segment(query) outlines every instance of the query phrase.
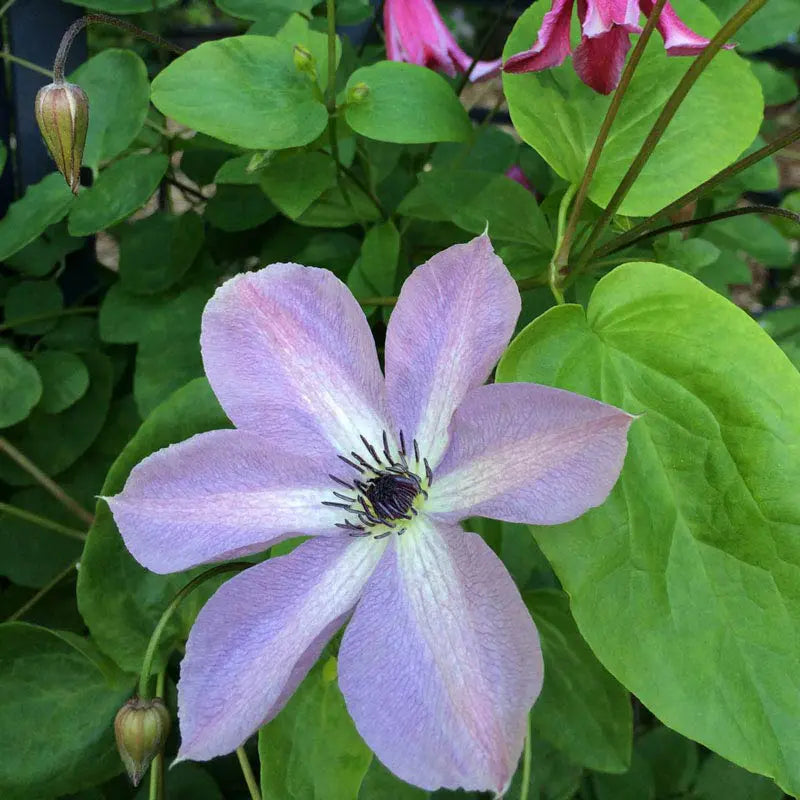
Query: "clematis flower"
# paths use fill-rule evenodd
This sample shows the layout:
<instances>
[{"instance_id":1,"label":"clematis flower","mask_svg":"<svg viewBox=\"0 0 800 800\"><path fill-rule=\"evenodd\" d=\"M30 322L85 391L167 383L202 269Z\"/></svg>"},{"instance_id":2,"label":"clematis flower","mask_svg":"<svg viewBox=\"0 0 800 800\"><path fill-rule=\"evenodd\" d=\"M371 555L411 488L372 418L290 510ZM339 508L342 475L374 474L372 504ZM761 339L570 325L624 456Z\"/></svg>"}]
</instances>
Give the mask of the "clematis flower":
<instances>
[{"instance_id":1,"label":"clematis flower","mask_svg":"<svg viewBox=\"0 0 800 800\"><path fill-rule=\"evenodd\" d=\"M610 94L618 85L630 43L629 34L642 32L639 23L640 12L649 16L655 4L652 0L578 0L578 14L581 26L581 41L574 54L574 68L583 82L599 93ZM552 0L551 8L545 15L536 41L530 49L510 57L503 66L504 72L523 73L559 66L571 52L570 31L574 0ZM668 1L658 18L657 27L663 39L667 53L673 56L698 54L710 41L696 33L683 23Z\"/></svg>"},{"instance_id":2,"label":"clematis flower","mask_svg":"<svg viewBox=\"0 0 800 800\"><path fill-rule=\"evenodd\" d=\"M461 49L443 21L432 0L386 0L384 7L384 26L388 60L408 62L443 72L452 77L458 72L466 72L474 60ZM474 81L489 77L499 72L503 59L492 61L478 61L469 78Z\"/></svg>"},{"instance_id":3,"label":"clematis flower","mask_svg":"<svg viewBox=\"0 0 800 800\"><path fill-rule=\"evenodd\" d=\"M232 278L219 289L204 310L201 339L205 370L217 397L236 428L203 433L150 455L133 470L121 494L108 500L127 547L140 563L159 574L258 552L292 535L313 536L287 555L266 560L226 582L203 607L190 633L178 688L182 759L205 760L234 750L282 708L335 632L349 619L338 653L340 687L358 731L380 760L403 780L431 790L442 787L503 792L513 775L522 749L527 714L542 686L542 658L535 626L503 564L478 535L461 530L457 521L475 515L541 525L565 523L604 501L622 469L630 416L614 407L562 390L527 383L482 385L512 336L521 298L509 273L484 236L436 255L407 279L387 329L383 378L370 328L356 300L330 271L279 263Z\"/></svg>"}]
</instances>

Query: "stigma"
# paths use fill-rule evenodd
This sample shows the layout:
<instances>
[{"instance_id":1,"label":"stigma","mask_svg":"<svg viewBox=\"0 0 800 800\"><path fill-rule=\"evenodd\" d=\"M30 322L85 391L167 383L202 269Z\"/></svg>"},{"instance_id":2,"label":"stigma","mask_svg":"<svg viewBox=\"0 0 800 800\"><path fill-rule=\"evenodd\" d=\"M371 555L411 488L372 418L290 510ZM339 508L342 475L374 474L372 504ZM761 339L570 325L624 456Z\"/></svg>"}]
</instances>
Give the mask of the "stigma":
<instances>
[{"instance_id":1,"label":"stigma","mask_svg":"<svg viewBox=\"0 0 800 800\"><path fill-rule=\"evenodd\" d=\"M399 434L400 446L393 453L386 430L382 433L381 452L362 435L363 452L352 451L346 456L337 456L357 475L348 479L333 475L328 476L338 485L332 493L336 500L323 501L323 505L340 508L345 512L343 522L335 524L353 536L371 536L378 540L395 533L399 536L405 533L408 524L417 514L421 501L428 498L428 491L433 481L433 474L427 459L421 457L417 441L413 439L413 453L407 452L403 432ZM345 494L340 488L348 490Z\"/></svg>"}]
</instances>

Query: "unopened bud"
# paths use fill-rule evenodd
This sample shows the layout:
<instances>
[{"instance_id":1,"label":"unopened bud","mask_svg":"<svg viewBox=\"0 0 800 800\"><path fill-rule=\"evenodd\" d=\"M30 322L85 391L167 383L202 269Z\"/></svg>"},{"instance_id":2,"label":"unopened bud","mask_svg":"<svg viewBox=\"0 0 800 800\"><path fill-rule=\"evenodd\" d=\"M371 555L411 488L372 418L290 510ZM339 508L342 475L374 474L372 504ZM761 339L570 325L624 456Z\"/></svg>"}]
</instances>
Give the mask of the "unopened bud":
<instances>
[{"instance_id":1,"label":"unopened bud","mask_svg":"<svg viewBox=\"0 0 800 800\"><path fill-rule=\"evenodd\" d=\"M364 82L360 82L349 88L347 95L347 102L356 104L364 102L370 93L370 87Z\"/></svg>"},{"instance_id":2,"label":"unopened bud","mask_svg":"<svg viewBox=\"0 0 800 800\"><path fill-rule=\"evenodd\" d=\"M80 170L89 121L89 103L87 95L78 85L62 82L56 82L43 87L38 92L35 101L35 117L47 147L59 170L64 176L73 193L77 194L80 181Z\"/></svg>"},{"instance_id":3,"label":"unopened bud","mask_svg":"<svg viewBox=\"0 0 800 800\"><path fill-rule=\"evenodd\" d=\"M254 173L268 165L274 157L276 151L269 150L253 153L245 169L246 173Z\"/></svg>"},{"instance_id":4,"label":"unopened bud","mask_svg":"<svg viewBox=\"0 0 800 800\"><path fill-rule=\"evenodd\" d=\"M143 700L133 697L117 713L114 724L117 747L126 770L134 786L137 786L147 770L153 758L162 751L170 728L170 717L162 699Z\"/></svg>"},{"instance_id":5,"label":"unopened bud","mask_svg":"<svg viewBox=\"0 0 800 800\"><path fill-rule=\"evenodd\" d=\"M295 45L293 49L293 59L296 69L301 72L309 74L312 78L316 79L317 75L316 64L314 56L309 50L301 45Z\"/></svg>"}]
</instances>

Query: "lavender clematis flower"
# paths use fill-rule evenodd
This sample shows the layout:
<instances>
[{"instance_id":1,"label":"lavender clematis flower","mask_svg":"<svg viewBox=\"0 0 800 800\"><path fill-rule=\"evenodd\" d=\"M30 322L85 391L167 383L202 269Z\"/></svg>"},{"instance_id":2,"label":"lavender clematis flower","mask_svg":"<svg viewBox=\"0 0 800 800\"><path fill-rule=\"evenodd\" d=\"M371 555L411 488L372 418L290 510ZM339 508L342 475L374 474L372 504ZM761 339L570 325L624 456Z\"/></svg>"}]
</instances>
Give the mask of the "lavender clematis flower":
<instances>
[{"instance_id":1,"label":"lavender clematis flower","mask_svg":"<svg viewBox=\"0 0 800 800\"><path fill-rule=\"evenodd\" d=\"M204 311L201 342L206 374L235 428L200 434L149 456L133 470L122 493L108 500L128 549L145 566L159 574L256 552L297 533L314 536L289 554L259 563L225 583L200 612L189 638L178 688L182 759L204 760L233 750L281 709L337 629L350 617L339 651L339 683L357 729L380 760L402 779L422 787L504 791L521 754L527 714L542 685L543 667L536 629L508 572L479 536L463 531L456 523L471 514L542 525L560 524L603 502L621 472L631 416L618 409L566 391L527 383L482 385L511 337L521 305L517 287L485 235L434 256L407 279L387 329L384 381L369 325L355 299L330 271L280 263L229 279L217 292Z\"/></svg>"},{"instance_id":2,"label":"lavender clematis flower","mask_svg":"<svg viewBox=\"0 0 800 800\"><path fill-rule=\"evenodd\" d=\"M460 48L439 14L432 0L386 0L384 7L384 25L388 60L407 62L424 66L443 72L452 77L458 72L466 72L474 61ZM492 61L478 61L470 76L472 82L498 74L503 59Z\"/></svg>"},{"instance_id":3,"label":"lavender clematis flower","mask_svg":"<svg viewBox=\"0 0 800 800\"><path fill-rule=\"evenodd\" d=\"M578 0L578 14L581 25L581 41L574 54L574 68L583 82L599 93L608 94L618 85L630 43L629 34L642 32L639 23L640 12L649 16L655 4L652 0ZM560 65L571 52L570 31L574 0L552 0L551 9L545 14L537 40L530 49L510 57L503 66L504 72L521 73L542 70ZM668 55L694 55L703 50L709 43L708 39L697 34L682 22L668 1L657 22L657 27L663 39ZM729 49L734 45L725 45Z\"/></svg>"}]
</instances>

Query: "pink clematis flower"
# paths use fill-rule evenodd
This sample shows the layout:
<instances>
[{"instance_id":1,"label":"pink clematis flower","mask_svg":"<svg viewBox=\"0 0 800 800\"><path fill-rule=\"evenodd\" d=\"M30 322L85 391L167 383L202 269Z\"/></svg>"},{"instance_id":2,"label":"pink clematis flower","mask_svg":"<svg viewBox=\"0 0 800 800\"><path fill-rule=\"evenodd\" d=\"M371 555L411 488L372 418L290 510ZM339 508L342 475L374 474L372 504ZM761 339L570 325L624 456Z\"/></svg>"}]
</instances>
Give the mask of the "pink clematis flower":
<instances>
[{"instance_id":1,"label":"pink clematis flower","mask_svg":"<svg viewBox=\"0 0 800 800\"><path fill-rule=\"evenodd\" d=\"M651 0L578 0L578 14L581 25L581 41L574 54L574 68L583 82L599 93L608 94L618 85L630 43L629 34L642 32L639 23L640 12L649 17L655 3ZM510 57L503 66L504 72L521 73L542 70L560 65L571 52L570 31L574 0L552 0L551 8L545 15L536 41L530 49ZM662 11L657 24L669 56L693 55L703 50L709 43L708 39L697 34L682 22L668 1Z\"/></svg>"},{"instance_id":2,"label":"pink clematis flower","mask_svg":"<svg viewBox=\"0 0 800 800\"><path fill-rule=\"evenodd\" d=\"M413 63L441 71L452 77L458 72L467 72L473 60L459 46L442 19L432 0L386 0L384 7L384 26L388 60ZM503 59L492 61L478 61L469 78L474 81L489 77L499 72Z\"/></svg>"},{"instance_id":3,"label":"pink clematis flower","mask_svg":"<svg viewBox=\"0 0 800 800\"><path fill-rule=\"evenodd\" d=\"M282 263L232 278L219 289L204 311L201 340L205 369L213 389L236 429L203 433L150 455L133 470L121 494L107 499L129 551L145 566L159 574L257 552L298 533L313 536L287 555L266 560L224 583L201 611L189 636L178 691L182 741L178 759L205 760L234 750L282 708L335 632L350 618L338 653L340 688L360 734L382 762L400 778L430 790L442 787L503 792L513 775L522 749L527 714L542 686L543 666L537 633L517 589L502 563L478 535L461 530L458 521L473 514L541 525L563 524L604 501L621 471L631 416L614 407L562 390L527 383L482 385L512 336L521 298L509 273L484 236L436 255L407 279L387 328L384 380L366 317L346 287L330 271Z\"/></svg>"}]
</instances>

